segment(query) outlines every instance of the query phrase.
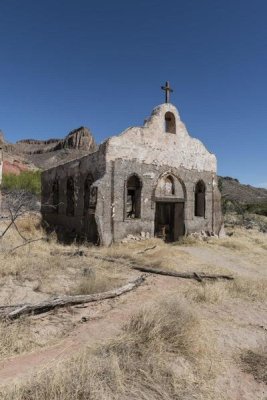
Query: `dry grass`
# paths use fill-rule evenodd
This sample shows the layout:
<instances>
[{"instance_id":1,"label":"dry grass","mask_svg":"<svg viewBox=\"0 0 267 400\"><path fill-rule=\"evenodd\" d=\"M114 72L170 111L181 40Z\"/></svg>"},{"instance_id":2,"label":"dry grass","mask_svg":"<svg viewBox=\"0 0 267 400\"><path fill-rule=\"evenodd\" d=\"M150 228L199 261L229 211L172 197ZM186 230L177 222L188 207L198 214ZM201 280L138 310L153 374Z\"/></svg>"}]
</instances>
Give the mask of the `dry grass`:
<instances>
[{"instance_id":1,"label":"dry grass","mask_svg":"<svg viewBox=\"0 0 267 400\"><path fill-rule=\"evenodd\" d=\"M260 252L263 250L267 250L266 234L260 232L252 229L248 230L244 228L240 227L236 227L233 229L229 229L228 232L231 236L229 237L223 238L219 240L215 239L209 239L208 243L217 246L215 245L235 250L244 252Z\"/></svg>"},{"instance_id":2,"label":"dry grass","mask_svg":"<svg viewBox=\"0 0 267 400\"><path fill-rule=\"evenodd\" d=\"M74 325L70 318L67 318L67 316L63 319L58 316L56 310L47 317L45 321L41 321L37 318L31 318L27 317L12 321L6 321L4 320L0 321L0 361L8 357L25 353L36 350L38 348L53 344L56 341L64 337L73 329Z\"/></svg>"},{"instance_id":3,"label":"dry grass","mask_svg":"<svg viewBox=\"0 0 267 400\"><path fill-rule=\"evenodd\" d=\"M267 385L267 349L266 347L264 348L256 351L248 350L244 352L241 356L242 368L245 372L252 374L257 381L263 382Z\"/></svg>"},{"instance_id":4,"label":"dry grass","mask_svg":"<svg viewBox=\"0 0 267 400\"><path fill-rule=\"evenodd\" d=\"M198 245L200 246L205 243L203 241L201 238L194 236L190 235L188 236L183 236L183 237L178 240L180 241L175 242L174 245L189 246L194 246Z\"/></svg>"},{"instance_id":5,"label":"dry grass","mask_svg":"<svg viewBox=\"0 0 267 400\"><path fill-rule=\"evenodd\" d=\"M3 393L1 399L26 400L88 400L116 400L122 399L142 400L207 399L213 399L213 380L220 367L220 358L207 326L192 312L187 304L174 299L156 306L144 309L134 316L125 327L120 337L94 350L88 350L84 352L70 362L59 365L52 370L47 370L24 385L16 386ZM209 346L205 345L207 336L209 336Z\"/></svg>"},{"instance_id":6,"label":"dry grass","mask_svg":"<svg viewBox=\"0 0 267 400\"><path fill-rule=\"evenodd\" d=\"M29 351L36 346L36 342L32 333L30 329L30 325L25 319L21 319L18 321L11 322L0 321L0 344L1 342L0 351L0 357L1 359L14 354L18 354Z\"/></svg>"},{"instance_id":7,"label":"dry grass","mask_svg":"<svg viewBox=\"0 0 267 400\"><path fill-rule=\"evenodd\" d=\"M226 281L216 282L205 282L188 287L183 290L185 297L195 302L200 303L204 302L209 303L221 303L228 299L233 298L239 298L248 301L254 301L265 302L267 299L267 279L251 279L242 277L235 277L234 281L224 282Z\"/></svg>"},{"instance_id":8,"label":"dry grass","mask_svg":"<svg viewBox=\"0 0 267 400\"><path fill-rule=\"evenodd\" d=\"M10 279L19 286L32 287L23 301L31 302L30 295L36 300L39 296L33 295L33 292L50 295L56 295L70 293L91 293L109 290L115 287L126 280L128 272L120 264L115 265L99 260L90 257L90 252L96 251L81 245L80 249L87 255L81 257L77 256L72 256L78 249L76 244L65 246L58 243L53 235L49 236L49 241L38 241L22 247L13 252L9 252L12 248L23 243L23 240L13 226L0 242L0 284L7 286ZM40 219L35 216L30 215L17 220L17 225L21 234L28 239L43 237L45 234L40 225ZM16 292L13 291L13 300L9 302L15 304L21 301L20 297L16 297ZM92 269L94 272L94 276L88 276L83 272L87 269ZM6 302L8 299L2 299Z\"/></svg>"},{"instance_id":9,"label":"dry grass","mask_svg":"<svg viewBox=\"0 0 267 400\"><path fill-rule=\"evenodd\" d=\"M260 279L251 279L242 277L238 277L232 282L227 284L227 289L231 297L236 297L251 301L261 301L263 302L267 300L267 279L262 278Z\"/></svg>"},{"instance_id":10,"label":"dry grass","mask_svg":"<svg viewBox=\"0 0 267 400\"><path fill-rule=\"evenodd\" d=\"M100 268L96 269L84 269L84 274L77 279L69 291L69 294L73 295L77 295L99 293L104 292L123 285L125 283L125 279L122 278L119 272L113 269L109 271L105 268L98 267Z\"/></svg>"}]
</instances>

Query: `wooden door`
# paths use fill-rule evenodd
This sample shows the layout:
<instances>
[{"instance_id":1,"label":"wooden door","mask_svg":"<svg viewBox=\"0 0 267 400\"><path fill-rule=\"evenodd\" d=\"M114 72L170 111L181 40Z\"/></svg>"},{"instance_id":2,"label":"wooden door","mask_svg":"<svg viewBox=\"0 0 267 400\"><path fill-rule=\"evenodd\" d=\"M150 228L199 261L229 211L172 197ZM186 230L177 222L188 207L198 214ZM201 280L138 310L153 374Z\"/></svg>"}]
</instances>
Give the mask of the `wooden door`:
<instances>
[{"instance_id":1,"label":"wooden door","mask_svg":"<svg viewBox=\"0 0 267 400\"><path fill-rule=\"evenodd\" d=\"M174 240L174 219L175 207L175 203L159 202L156 203L155 224L155 236L163 238L165 241L170 242Z\"/></svg>"},{"instance_id":2,"label":"wooden door","mask_svg":"<svg viewBox=\"0 0 267 400\"><path fill-rule=\"evenodd\" d=\"M184 214L184 202L179 202L175 203L175 208L174 227L174 241L176 241L182 236L185 234Z\"/></svg>"}]
</instances>

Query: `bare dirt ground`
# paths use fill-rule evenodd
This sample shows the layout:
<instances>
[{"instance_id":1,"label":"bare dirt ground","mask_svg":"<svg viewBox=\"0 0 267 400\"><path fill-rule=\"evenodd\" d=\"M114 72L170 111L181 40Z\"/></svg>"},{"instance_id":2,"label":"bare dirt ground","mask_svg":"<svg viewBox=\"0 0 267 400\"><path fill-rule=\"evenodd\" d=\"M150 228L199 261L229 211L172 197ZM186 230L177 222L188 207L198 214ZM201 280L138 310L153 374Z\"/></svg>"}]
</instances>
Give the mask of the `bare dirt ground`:
<instances>
[{"instance_id":1,"label":"bare dirt ground","mask_svg":"<svg viewBox=\"0 0 267 400\"><path fill-rule=\"evenodd\" d=\"M266 372L258 371L255 362L257 355L266 356L267 342L267 243L266 234L251 230L236 229L232 231L233 235L220 240L212 239L207 242L200 242L168 245L158 240L144 241L118 245L107 249L80 247L84 252L83 257L73 257L65 252L75 252L76 246L62 246L54 242L47 244L38 243L32 244L30 249L22 248L11 256L6 250L11 245L7 242L0 256L1 268L1 305L8 303L37 302L50 297L57 290L61 293L82 291L86 289L92 292L119 286L139 275L138 271L133 271L128 267L133 259L140 264L168 270L223 273L233 274L235 282L200 283L196 281L157 275L148 275L143 285L131 292L115 299L80 306L58 309L38 316L26 317L18 322L11 323L20 330L14 334L14 340L23 342L22 346L15 347L7 342L5 329L2 328L0 339L7 348L0 356L0 386L11 387L48 369L52 370L63 360L69 359L84 348L94 348L119 334L123 326L136 313L149 303L152 307L165 299L172 298L187 302L213 336L204 337L207 348L215 337L221 359L210 358L210 370L216 369L218 363L222 365L213 382L213 398L229 400L267 400ZM99 269L102 277L98 283L84 289L80 282L84 279L84 268ZM118 264L97 260L94 255L117 258ZM266 357L261 369L267 370ZM24 343L26 334L32 343ZM143 253L139 253L148 247L155 247ZM30 260L30 267L24 264L26 259ZM12 326L7 325L8 332L12 332ZM248 362L248 354L252 355L252 359ZM47 259L48 265L44 263L43 258ZM72 282L76 282L75 291Z\"/></svg>"}]
</instances>

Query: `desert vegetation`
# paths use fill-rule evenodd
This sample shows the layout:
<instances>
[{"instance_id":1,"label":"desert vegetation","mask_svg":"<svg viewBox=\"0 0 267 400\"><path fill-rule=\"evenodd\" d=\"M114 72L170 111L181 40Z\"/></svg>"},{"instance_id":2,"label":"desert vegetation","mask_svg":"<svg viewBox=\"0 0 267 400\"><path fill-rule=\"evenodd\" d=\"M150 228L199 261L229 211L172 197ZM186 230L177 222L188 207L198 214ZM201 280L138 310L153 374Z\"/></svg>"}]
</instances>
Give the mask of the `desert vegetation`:
<instances>
[{"instance_id":1,"label":"desert vegetation","mask_svg":"<svg viewBox=\"0 0 267 400\"><path fill-rule=\"evenodd\" d=\"M41 191L41 171L37 170L38 171L26 171L22 172L18 175L12 174L13 173L3 175L3 180L1 186L2 190L13 191L24 190L28 192L36 195L40 195Z\"/></svg>"}]
</instances>

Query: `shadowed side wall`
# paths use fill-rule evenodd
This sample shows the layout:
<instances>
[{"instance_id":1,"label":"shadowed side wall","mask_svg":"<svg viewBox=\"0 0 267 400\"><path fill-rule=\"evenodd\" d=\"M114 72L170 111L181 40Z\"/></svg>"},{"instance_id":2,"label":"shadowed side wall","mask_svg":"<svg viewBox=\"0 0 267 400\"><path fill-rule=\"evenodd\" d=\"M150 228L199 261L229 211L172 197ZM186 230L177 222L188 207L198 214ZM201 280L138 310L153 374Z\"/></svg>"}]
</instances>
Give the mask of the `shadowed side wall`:
<instances>
[{"instance_id":1,"label":"shadowed side wall","mask_svg":"<svg viewBox=\"0 0 267 400\"><path fill-rule=\"evenodd\" d=\"M42 187L42 205L41 210L44 221L51 227L56 227L58 231L63 234L73 236L78 235L82 236L84 233L84 185L89 173L93 176L93 185L97 187L97 183L100 178L104 176L106 170L105 155L105 144L103 144L97 152L88 155L84 157L50 169L43 172L41 177ZM74 182L74 211L73 215L67 215L67 182L69 178L73 178ZM58 202L56 211L53 198L53 185L56 180L58 183ZM102 196L98 192L96 196Z\"/></svg>"}]
</instances>

